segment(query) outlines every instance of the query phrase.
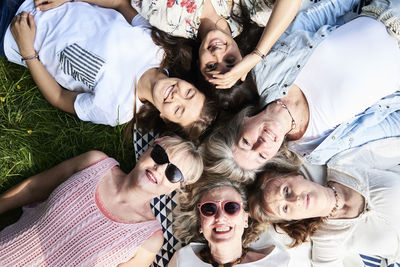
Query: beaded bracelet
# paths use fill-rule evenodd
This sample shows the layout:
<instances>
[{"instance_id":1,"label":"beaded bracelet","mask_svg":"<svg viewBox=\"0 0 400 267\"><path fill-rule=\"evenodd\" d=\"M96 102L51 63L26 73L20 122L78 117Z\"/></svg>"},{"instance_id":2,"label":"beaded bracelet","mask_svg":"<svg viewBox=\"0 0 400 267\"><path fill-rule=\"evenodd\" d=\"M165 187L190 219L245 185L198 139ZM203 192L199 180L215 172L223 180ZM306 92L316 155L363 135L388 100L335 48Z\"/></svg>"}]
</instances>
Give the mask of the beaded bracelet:
<instances>
[{"instance_id":1,"label":"beaded bracelet","mask_svg":"<svg viewBox=\"0 0 400 267\"><path fill-rule=\"evenodd\" d=\"M256 48L251 52L254 54L258 56L262 59L264 59L265 55L261 53L261 51Z\"/></svg>"},{"instance_id":2,"label":"beaded bracelet","mask_svg":"<svg viewBox=\"0 0 400 267\"><path fill-rule=\"evenodd\" d=\"M35 54L31 56L25 57L21 57L21 61L29 61L34 59L38 59L39 61L39 56L37 52L35 52Z\"/></svg>"}]
</instances>

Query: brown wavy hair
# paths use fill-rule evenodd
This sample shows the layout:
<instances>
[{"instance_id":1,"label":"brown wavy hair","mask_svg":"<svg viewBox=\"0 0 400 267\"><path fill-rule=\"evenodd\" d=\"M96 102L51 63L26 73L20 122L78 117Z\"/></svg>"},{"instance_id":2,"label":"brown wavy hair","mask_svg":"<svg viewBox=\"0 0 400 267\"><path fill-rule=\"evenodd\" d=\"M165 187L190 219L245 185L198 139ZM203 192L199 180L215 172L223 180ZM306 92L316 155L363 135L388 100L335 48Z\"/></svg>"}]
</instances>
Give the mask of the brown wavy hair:
<instances>
[{"instance_id":1,"label":"brown wavy hair","mask_svg":"<svg viewBox=\"0 0 400 267\"><path fill-rule=\"evenodd\" d=\"M206 99L199 118L191 124L189 126L183 127L176 123L171 122L166 119L162 119L160 116L160 112L149 102L145 102L141 107L139 111L136 115L135 120L140 131L154 131L160 133L167 131L173 132L184 138L186 138L198 144L202 135L206 133L207 129L212 125L217 116L217 110L216 103L212 100Z\"/></svg>"},{"instance_id":2,"label":"brown wavy hair","mask_svg":"<svg viewBox=\"0 0 400 267\"><path fill-rule=\"evenodd\" d=\"M288 246L292 248L300 245L304 242L309 241L311 236L326 219L324 217L320 217L297 220L285 221L287 220L278 219L274 217L264 208L266 204L263 191L268 190L268 187L274 179L287 177L292 175L296 175L300 174L298 170L300 165L295 163L291 167L289 163L284 167L273 163L268 166L264 172L259 174L254 184L248 189L252 193L249 199L250 213L253 218L259 222L270 223L274 228L278 232L282 231L289 235L294 241Z\"/></svg>"},{"instance_id":3,"label":"brown wavy hair","mask_svg":"<svg viewBox=\"0 0 400 267\"><path fill-rule=\"evenodd\" d=\"M232 187L241 195L243 202L243 207L245 211L248 211L247 197L247 190L242 184L214 175L203 174L199 181L192 185L187 187L179 196L178 206L173 211L174 218L173 225L174 234L180 241L185 243L196 242L207 244L207 240L199 233L200 221L200 215L197 206L200 202L203 195L210 190L220 187L227 186ZM260 235L266 230L266 224L253 220L249 216L247 229L246 227L242 237L242 243L243 247L248 247L253 242L259 239Z\"/></svg>"},{"instance_id":4,"label":"brown wavy hair","mask_svg":"<svg viewBox=\"0 0 400 267\"><path fill-rule=\"evenodd\" d=\"M139 131L154 131L158 133L162 133L168 131L173 132L182 137L198 143L207 130L213 123L218 115L216 102L206 98L199 118L189 126L183 127L166 119L162 119L159 112L154 105L147 101L143 103L133 120L128 123L125 132L125 139L129 139L135 122ZM196 75L192 72L192 52L196 42L192 40L178 37L174 37L152 26L151 31L152 38L156 45L160 46L164 51L164 57L159 70L166 70L171 77L177 77L193 84L196 79Z\"/></svg>"}]
</instances>

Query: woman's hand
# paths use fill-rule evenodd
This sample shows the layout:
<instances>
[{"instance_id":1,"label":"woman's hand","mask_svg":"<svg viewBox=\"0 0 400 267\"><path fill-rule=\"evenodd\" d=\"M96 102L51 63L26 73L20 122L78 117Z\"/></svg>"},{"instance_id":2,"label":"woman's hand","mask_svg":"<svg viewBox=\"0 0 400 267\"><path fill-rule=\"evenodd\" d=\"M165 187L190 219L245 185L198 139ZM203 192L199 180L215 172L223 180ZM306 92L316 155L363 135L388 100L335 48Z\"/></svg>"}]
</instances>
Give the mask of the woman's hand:
<instances>
[{"instance_id":1,"label":"woman's hand","mask_svg":"<svg viewBox=\"0 0 400 267\"><path fill-rule=\"evenodd\" d=\"M217 89L230 89L238 80L245 81L246 77L248 73L261 59L259 56L251 53L246 56L239 62L229 71L223 74L217 74L213 75L213 79L210 79L209 82L215 85Z\"/></svg>"},{"instance_id":2,"label":"woman's hand","mask_svg":"<svg viewBox=\"0 0 400 267\"><path fill-rule=\"evenodd\" d=\"M61 5L66 2L70 2L70 0L34 0L34 4L37 10L44 11L52 9L57 7Z\"/></svg>"},{"instance_id":3,"label":"woman's hand","mask_svg":"<svg viewBox=\"0 0 400 267\"><path fill-rule=\"evenodd\" d=\"M35 55L34 44L35 37L36 33L36 27L33 15L31 13L21 12L20 14L16 15L13 19L11 23L10 30L17 44L19 49L20 55L24 58L30 57Z\"/></svg>"}]
</instances>

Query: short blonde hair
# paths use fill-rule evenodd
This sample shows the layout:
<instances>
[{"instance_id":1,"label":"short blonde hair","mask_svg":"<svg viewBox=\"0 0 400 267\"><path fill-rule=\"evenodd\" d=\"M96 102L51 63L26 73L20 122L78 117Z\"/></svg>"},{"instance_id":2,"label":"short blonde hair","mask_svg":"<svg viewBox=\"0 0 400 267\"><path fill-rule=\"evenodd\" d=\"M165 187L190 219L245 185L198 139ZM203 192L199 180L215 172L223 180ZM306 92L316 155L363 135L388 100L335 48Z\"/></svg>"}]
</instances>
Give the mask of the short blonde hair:
<instances>
[{"instance_id":1,"label":"short blonde hair","mask_svg":"<svg viewBox=\"0 0 400 267\"><path fill-rule=\"evenodd\" d=\"M170 159L174 157L179 157L184 162L184 166L181 170L184 176L184 180L183 185L189 185L194 183L200 178L203 171L203 161L199 150L197 146L193 142L185 140L180 137L176 136L169 136L156 142L165 149Z\"/></svg>"}]
</instances>

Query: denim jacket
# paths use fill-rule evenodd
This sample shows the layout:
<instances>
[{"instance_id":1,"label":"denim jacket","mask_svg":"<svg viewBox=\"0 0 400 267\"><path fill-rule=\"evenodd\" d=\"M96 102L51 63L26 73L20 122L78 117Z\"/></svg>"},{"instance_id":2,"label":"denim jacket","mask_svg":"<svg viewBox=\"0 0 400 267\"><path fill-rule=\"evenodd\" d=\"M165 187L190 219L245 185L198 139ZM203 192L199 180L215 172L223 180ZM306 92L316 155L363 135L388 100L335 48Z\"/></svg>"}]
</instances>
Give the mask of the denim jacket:
<instances>
[{"instance_id":1,"label":"denim jacket","mask_svg":"<svg viewBox=\"0 0 400 267\"><path fill-rule=\"evenodd\" d=\"M339 18L352 9L352 7L358 4L359 0L330 0L328 1L322 0L299 13L296 18L271 49L268 55L265 56L263 60L254 67L253 72L260 95L264 97L267 104L286 95L290 87L294 82L300 71L306 63L316 47L335 29L343 23Z\"/></svg>"},{"instance_id":2,"label":"denim jacket","mask_svg":"<svg viewBox=\"0 0 400 267\"><path fill-rule=\"evenodd\" d=\"M336 127L315 150L309 154L304 156L304 159L313 164L321 165L326 163L335 155L345 150L365 144L369 142L384 138L400 136L400 91L397 92L386 97L380 100L375 104L363 112Z\"/></svg>"},{"instance_id":3,"label":"denim jacket","mask_svg":"<svg viewBox=\"0 0 400 267\"><path fill-rule=\"evenodd\" d=\"M253 69L259 93L265 97L266 104L285 96L302 68L318 45L334 30L343 23L340 18L360 1L356 0L323 0L308 9L299 13L291 25L272 48L270 53ZM332 156L347 149L361 145L377 139L396 136L400 136L400 91L382 99L368 109L349 120L341 124L330 133L314 151L307 155L302 155L307 161L313 164L325 164ZM373 5L383 9L387 8L391 1L379 0L373 2ZM373 14L376 9L372 8L372 12L366 15L380 19L378 14ZM398 15L398 4L396 3L394 15ZM398 0L394 0L391 2L399 2Z\"/></svg>"}]
</instances>

